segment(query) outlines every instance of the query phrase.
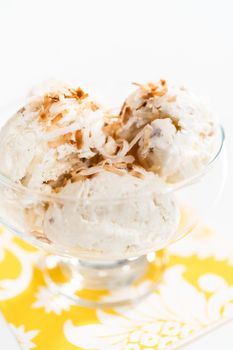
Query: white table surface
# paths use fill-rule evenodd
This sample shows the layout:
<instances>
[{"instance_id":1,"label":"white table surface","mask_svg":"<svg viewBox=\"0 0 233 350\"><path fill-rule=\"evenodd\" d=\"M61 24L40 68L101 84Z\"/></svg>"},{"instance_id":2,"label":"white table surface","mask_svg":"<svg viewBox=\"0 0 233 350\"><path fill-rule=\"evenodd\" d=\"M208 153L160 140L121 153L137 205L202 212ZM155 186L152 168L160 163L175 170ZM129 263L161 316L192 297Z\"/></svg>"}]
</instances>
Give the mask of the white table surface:
<instances>
[{"instance_id":1,"label":"white table surface","mask_svg":"<svg viewBox=\"0 0 233 350\"><path fill-rule=\"evenodd\" d=\"M184 84L201 96L221 119L226 129L230 163L232 155L233 141L233 111L231 106L233 99L233 23L232 18L233 4L231 0L140 0L105 0L67 0L63 1L55 0L26 1L1 0L0 5L0 106L8 103L24 94L31 85L49 78L73 78L81 84L86 84L99 99L110 106L118 105L129 90L129 83L133 81L142 82L162 77ZM233 172L231 168L225 189L218 206L209 218L210 224L233 242L231 197L233 193ZM233 348L233 322L185 347L190 350L215 349L223 348L227 350ZM18 349L14 341L9 339L8 333L1 325L0 330L1 343L8 350Z\"/></svg>"}]
</instances>

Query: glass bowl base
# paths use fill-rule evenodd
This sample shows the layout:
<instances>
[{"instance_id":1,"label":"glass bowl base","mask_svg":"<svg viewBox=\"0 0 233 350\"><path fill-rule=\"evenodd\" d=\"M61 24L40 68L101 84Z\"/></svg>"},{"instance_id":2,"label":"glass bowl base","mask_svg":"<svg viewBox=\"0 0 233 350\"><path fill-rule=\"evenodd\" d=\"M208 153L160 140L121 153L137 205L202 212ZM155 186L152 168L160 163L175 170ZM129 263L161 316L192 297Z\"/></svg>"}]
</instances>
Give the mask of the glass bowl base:
<instances>
[{"instance_id":1,"label":"glass bowl base","mask_svg":"<svg viewBox=\"0 0 233 350\"><path fill-rule=\"evenodd\" d=\"M168 262L168 257L165 250L161 250L137 258L107 262L86 261L74 259L64 258L54 255L48 255L44 261L44 274L46 282L51 291L56 294L60 294L72 300L76 304L81 306L99 308L106 308L135 303L142 299L155 290L159 283Z\"/></svg>"}]
</instances>

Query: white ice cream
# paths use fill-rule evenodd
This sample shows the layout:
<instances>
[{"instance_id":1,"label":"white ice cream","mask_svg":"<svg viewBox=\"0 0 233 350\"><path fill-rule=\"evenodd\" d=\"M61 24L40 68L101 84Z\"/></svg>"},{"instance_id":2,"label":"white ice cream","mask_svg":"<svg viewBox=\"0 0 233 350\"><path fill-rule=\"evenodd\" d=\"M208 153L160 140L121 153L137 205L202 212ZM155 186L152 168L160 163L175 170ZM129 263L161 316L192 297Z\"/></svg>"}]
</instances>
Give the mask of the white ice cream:
<instances>
[{"instance_id":1,"label":"white ice cream","mask_svg":"<svg viewBox=\"0 0 233 350\"><path fill-rule=\"evenodd\" d=\"M136 165L134 155L130 154L130 142L135 135L126 135L126 140L106 132L112 128L108 123L112 116L106 117L105 111L79 88L72 88L65 86L59 86L46 91L38 91L30 97L28 103L9 120L0 132L0 173L11 181L12 187L6 186L0 181L0 216L18 232L25 232L41 241L49 244L55 252L62 252L79 257L101 259L118 259L143 254L154 249L159 249L171 240L176 231L179 219L179 210L172 194L166 192L164 181L159 176ZM143 133L138 140L139 153L144 156ZM141 126L136 125L136 135L145 125L145 118ZM163 144L167 146L166 139Z\"/></svg>"},{"instance_id":2,"label":"white ice cream","mask_svg":"<svg viewBox=\"0 0 233 350\"><path fill-rule=\"evenodd\" d=\"M185 179L196 174L199 171L212 159L216 140L216 125L212 115L206 109L198 98L184 88L180 87L167 87L166 82L162 81L158 84L150 84L141 86L126 99L121 112L121 123L117 133L118 137L125 138L130 142L134 137L138 142L137 155L141 163L147 170L151 170L163 177L166 181L174 183Z\"/></svg>"},{"instance_id":3,"label":"white ice cream","mask_svg":"<svg viewBox=\"0 0 233 350\"><path fill-rule=\"evenodd\" d=\"M122 176L104 170L91 179L67 185L58 195L68 197L72 200L65 200L61 203L53 203L47 210L44 221L44 232L49 239L54 242L77 255L97 257L103 257L107 259L138 255L141 252L145 252L162 247L170 240L176 231L179 219L179 212L175 200L171 194L162 194L164 187L164 182L152 173L143 172L144 178L138 178L124 171Z\"/></svg>"},{"instance_id":4,"label":"white ice cream","mask_svg":"<svg viewBox=\"0 0 233 350\"><path fill-rule=\"evenodd\" d=\"M64 185L66 180L65 174L73 169L80 170L88 168L90 159L96 155L99 148L103 148L106 138L103 131L105 113L101 107L84 93L81 89L59 84L51 87L37 88L28 98L24 106L14 115L8 121L0 131L0 173L14 184L22 185L28 189L49 193L53 192L53 183ZM1 184L0 188L1 196L0 211L5 220L20 231L29 232L44 239L42 228L43 217L47 208L46 200L32 193L18 190Z\"/></svg>"},{"instance_id":5,"label":"white ice cream","mask_svg":"<svg viewBox=\"0 0 233 350\"><path fill-rule=\"evenodd\" d=\"M104 113L100 106L94 102L79 88L75 89L64 86L56 89L45 92L41 95L31 96L27 104L10 119L2 129L0 133L0 142L1 146L0 161L0 172L15 182L25 184L27 187L45 190L45 183L50 180L56 180L58 176L70 169L73 164L77 164L77 159L88 159L94 156L97 150L104 145L106 138L102 130L104 123Z\"/></svg>"}]
</instances>

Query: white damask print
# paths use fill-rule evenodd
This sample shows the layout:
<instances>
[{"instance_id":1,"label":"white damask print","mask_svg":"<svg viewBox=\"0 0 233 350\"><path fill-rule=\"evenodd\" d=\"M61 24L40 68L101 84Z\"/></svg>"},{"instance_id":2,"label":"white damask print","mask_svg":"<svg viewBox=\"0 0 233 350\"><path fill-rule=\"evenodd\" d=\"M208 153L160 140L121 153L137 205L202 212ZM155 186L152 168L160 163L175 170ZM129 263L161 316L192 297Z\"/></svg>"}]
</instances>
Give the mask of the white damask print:
<instances>
[{"instance_id":1,"label":"white damask print","mask_svg":"<svg viewBox=\"0 0 233 350\"><path fill-rule=\"evenodd\" d=\"M220 318L226 317L229 313L229 306L232 311L233 287L229 287L224 279L218 275L212 274L202 275L199 281L199 288L196 288L185 280L183 276L186 268L182 265L175 265L166 271L163 282L160 287L158 292L152 294L147 299L135 306L131 307L122 307L113 309L116 313L114 315L102 310L97 310L97 314L100 324L97 323L85 326L75 326L71 320L67 320L64 325L64 333L68 341L74 345L86 349L110 350L137 349L141 348L162 350L168 348L173 344L181 341L193 333L206 327ZM210 293L211 290L213 294L209 298L205 297L204 291ZM178 284L179 288L175 288Z\"/></svg>"},{"instance_id":2,"label":"white damask print","mask_svg":"<svg viewBox=\"0 0 233 350\"><path fill-rule=\"evenodd\" d=\"M76 304L70 299L60 294L54 294L49 288L41 286L36 294L36 301L32 304L32 308L44 308L44 309L46 313L54 312L55 314L59 315L64 311L69 311L70 307L71 306Z\"/></svg>"},{"instance_id":3,"label":"white damask print","mask_svg":"<svg viewBox=\"0 0 233 350\"><path fill-rule=\"evenodd\" d=\"M29 350L34 348L37 346L31 341L39 332L39 330L35 330L25 331L25 329L24 325L17 327L12 324L10 324L10 327L16 338L18 342L22 349L23 350Z\"/></svg>"}]
</instances>

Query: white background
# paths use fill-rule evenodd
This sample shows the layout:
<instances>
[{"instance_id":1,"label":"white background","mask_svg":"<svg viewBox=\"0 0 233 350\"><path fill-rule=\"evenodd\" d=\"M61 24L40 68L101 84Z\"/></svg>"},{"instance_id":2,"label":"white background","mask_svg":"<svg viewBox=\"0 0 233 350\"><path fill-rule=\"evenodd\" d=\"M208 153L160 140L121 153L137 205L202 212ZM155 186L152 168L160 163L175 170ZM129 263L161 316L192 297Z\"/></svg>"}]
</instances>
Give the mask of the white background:
<instances>
[{"instance_id":1,"label":"white background","mask_svg":"<svg viewBox=\"0 0 233 350\"><path fill-rule=\"evenodd\" d=\"M5 105L25 94L28 88L37 83L50 78L65 79L74 79L82 85L87 86L89 91L110 107L117 106L131 89L130 84L133 81L143 82L161 77L186 85L203 99L221 120L226 128L229 160L232 156L233 114L232 106L233 96L233 6L231 0L140 0L129 0L105 1L101 0L27 1L0 0L0 106ZM210 218L211 224L231 239L232 233L232 205L230 199L233 194L232 173L231 168L226 187L218 207ZM224 350L233 349L232 324L217 331L188 347L190 349L219 348L224 340Z\"/></svg>"}]
</instances>

